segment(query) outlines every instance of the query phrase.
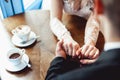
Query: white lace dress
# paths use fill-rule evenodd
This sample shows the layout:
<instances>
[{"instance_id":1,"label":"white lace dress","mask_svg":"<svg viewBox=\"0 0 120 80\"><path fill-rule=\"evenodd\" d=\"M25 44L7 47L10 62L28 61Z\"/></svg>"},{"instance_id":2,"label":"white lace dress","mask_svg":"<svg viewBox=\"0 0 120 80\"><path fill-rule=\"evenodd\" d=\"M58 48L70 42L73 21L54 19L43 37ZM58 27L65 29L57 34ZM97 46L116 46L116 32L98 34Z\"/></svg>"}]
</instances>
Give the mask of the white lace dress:
<instances>
[{"instance_id":1,"label":"white lace dress","mask_svg":"<svg viewBox=\"0 0 120 80\"><path fill-rule=\"evenodd\" d=\"M92 0L89 0L80 10L76 11L74 10L70 3L68 3L68 0L63 0L64 6L64 12L65 12L72 15L76 15L81 17L88 18L90 14L92 11L94 4Z\"/></svg>"}]
</instances>

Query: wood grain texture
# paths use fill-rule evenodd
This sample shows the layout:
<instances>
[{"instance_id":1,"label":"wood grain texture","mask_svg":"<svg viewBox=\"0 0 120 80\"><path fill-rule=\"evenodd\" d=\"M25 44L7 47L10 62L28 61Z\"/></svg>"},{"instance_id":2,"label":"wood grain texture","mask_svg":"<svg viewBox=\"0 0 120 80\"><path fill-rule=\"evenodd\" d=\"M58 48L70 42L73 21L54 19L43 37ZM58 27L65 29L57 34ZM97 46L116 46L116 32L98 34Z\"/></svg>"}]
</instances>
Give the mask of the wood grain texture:
<instances>
[{"instance_id":1,"label":"wood grain texture","mask_svg":"<svg viewBox=\"0 0 120 80\"><path fill-rule=\"evenodd\" d=\"M37 11L32 11L21 14L15 15L11 17L7 18L2 21L4 26L9 34L10 37L12 37L12 35L11 30L18 26L23 25L29 25L32 31L36 33L36 34L41 37L33 44L27 47L24 47L25 50L26 48L26 54L29 56L30 60L31 65L32 63L32 67L31 69L27 68L26 68L23 70L19 72L13 73L9 72L4 69L0 70L3 72L0 72L5 74L1 75L2 80L44 80L45 75L50 62L54 56L54 50L56 45L56 41L50 29L49 24L49 19L50 21L49 15L50 17L49 11L43 11L39 10Z\"/></svg>"}]
</instances>

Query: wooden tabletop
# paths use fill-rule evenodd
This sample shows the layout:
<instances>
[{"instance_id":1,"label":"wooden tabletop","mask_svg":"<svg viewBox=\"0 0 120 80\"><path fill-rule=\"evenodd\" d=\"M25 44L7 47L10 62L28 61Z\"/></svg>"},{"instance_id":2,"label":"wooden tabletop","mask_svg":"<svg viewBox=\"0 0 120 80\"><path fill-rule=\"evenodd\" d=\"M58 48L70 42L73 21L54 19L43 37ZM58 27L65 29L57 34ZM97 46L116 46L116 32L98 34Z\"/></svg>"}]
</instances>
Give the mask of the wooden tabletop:
<instances>
[{"instance_id":1,"label":"wooden tabletop","mask_svg":"<svg viewBox=\"0 0 120 80\"><path fill-rule=\"evenodd\" d=\"M53 35L50 29L49 23L50 21L50 15L49 11L37 10L33 10L35 11L31 11L24 13L12 16L12 17L7 18L2 21L4 26L6 29L10 37L12 37L11 30L20 25L28 25L30 26L32 31L36 33L36 35L40 36L35 43L30 46L23 48L26 50L26 54L29 56L30 62L32 66L31 68L25 68L25 69L21 71L16 73L12 73L5 70L4 68L0 70L2 80L44 80L45 78L46 73L48 68L51 61L54 57L55 49L57 41L56 37ZM74 39L81 45L83 45L84 37L84 31L86 22L87 21L82 18L81 18L74 16L64 15L64 16L63 20L66 25L70 27L67 27L71 33ZM97 43L97 47L101 50L103 49L104 39L102 34L100 32L99 38Z\"/></svg>"},{"instance_id":2,"label":"wooden tabletop","mask_svg":"<svg viewBox=\"0 0 120 80\"><path fill-rule=\"evenodd\" d=\"M43 11L37 10L39 11L32 11L17 15L15 15L11 17L7 18L2 21L4 26L6 29L10 37L12 37L12 35L11 30L20 25L28 25L30 26L32 31L36 33L37 36L40 36L40 38L38 38L36 42L30 46L26 47L23 48L26 50L26 54L29 56L30 62L30 64L33 66L30 68L26 68L23 70L19 72L13 73L9 72L4 69L1 70L1 76L2 80L44 80L45 74L47 70L47 66L48 67L50 62L54 56L54 52L56 44L56 41L50 29L49 24L50 17L48 16L50 16L49 11Z\"/></svg>"}]
</instances>

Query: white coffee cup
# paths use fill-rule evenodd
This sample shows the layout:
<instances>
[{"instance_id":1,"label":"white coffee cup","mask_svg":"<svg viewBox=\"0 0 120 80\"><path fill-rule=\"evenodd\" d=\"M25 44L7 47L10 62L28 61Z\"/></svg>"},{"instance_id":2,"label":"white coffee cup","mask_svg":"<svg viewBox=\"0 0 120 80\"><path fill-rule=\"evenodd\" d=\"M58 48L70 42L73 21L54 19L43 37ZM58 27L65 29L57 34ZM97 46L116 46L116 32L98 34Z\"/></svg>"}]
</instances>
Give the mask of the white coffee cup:
<instances>
[{"instance_id":1,"label":"white coffee cup","mask_svg":"<svg viewBox=\"0 0 120 80\"><path fill-rule=\"evenodd\" d=\"M7 55L8 56L6 56L8 61L10 64L15 66L21 64L23 55L25 54L25 49L11 48L13 49L8 50Z\"/></svg>"},{"instance_id":2,"label":"white coffee cup","mask_svg":"<svg viewBox=\"0 0 120 80\"><path fill-rule=\"evenodd\" d=\"M17 27L11 31L13 35L14 35L21 39L21 41L26 42L28 41L31 30L29 26L27 25L22 25Z\"/></svg>"}]
</instances>

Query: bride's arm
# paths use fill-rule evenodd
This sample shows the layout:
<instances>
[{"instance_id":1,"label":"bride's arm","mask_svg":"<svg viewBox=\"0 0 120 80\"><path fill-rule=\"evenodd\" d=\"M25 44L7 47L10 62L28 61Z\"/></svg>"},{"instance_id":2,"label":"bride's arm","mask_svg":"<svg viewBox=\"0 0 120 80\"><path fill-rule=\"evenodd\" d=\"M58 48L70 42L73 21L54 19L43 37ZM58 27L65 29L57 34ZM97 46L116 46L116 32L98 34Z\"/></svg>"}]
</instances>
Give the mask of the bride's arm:
<instances>
[{"instance_id":1,"label":"bride's arm","mask_svg":"<svg viewBox=\"0 0 120 80\"><path fill-rule=\"evenodd\" d=\"M99 53L99 49L95 48L97 47L95 46L98 38L99 30L99 24L97 20L95 15L91 14L90 19L89 17L88 21L86 25L85 34L84 40L85 38L84 43L84 44L81 49L81 55L82 55L86 58L88 59L82 59L80 62L84 64L89 64L95 62L100 54Z\"/></svg>"},{"instance_id":2,"label":"bride's arm","mask_svg":"<svg viewBox=\"0 0 120 80\"><path fill-rule=\"evenodd\" d=\"M98 38L99 30L99 24L97 20L95 15L92 13L90 17L87 22L85 32L84 43L88 45L94 45L95 46Z\"/></svg>"},{"instance_id":3,"label":"bride's arm","mask_svg":"<svg viewBox=\"0 0 120 80\"><path fill-rule=\"evenodd\" d=\"M63 1L61 0L51 0L51 7L50 11L51 15L51 19L56 18L57 18L61 21L62 21L63 9Z\"/></svg>"},{"instance_id":4,"label":"bride's arm","mask_svg":"<svg viewBox=\"0 0 120 80\"><path fill-rule=\"evenodd\" d=\"M64 3L63 2L62 0L52 0L51 4L52 3L51 7L52 5L51 10L51 18L50 25L51 29L54 34L58 39L59 40L61 40L62 38L63 42L63 46L67 54L68 52L68 55L73 56L75 56L75 53L78 48L79 48L79 44L75 41L73 39L71 35L70 34L70 33L62 22L63 8Z\"/></svg>"}]
</instances>

